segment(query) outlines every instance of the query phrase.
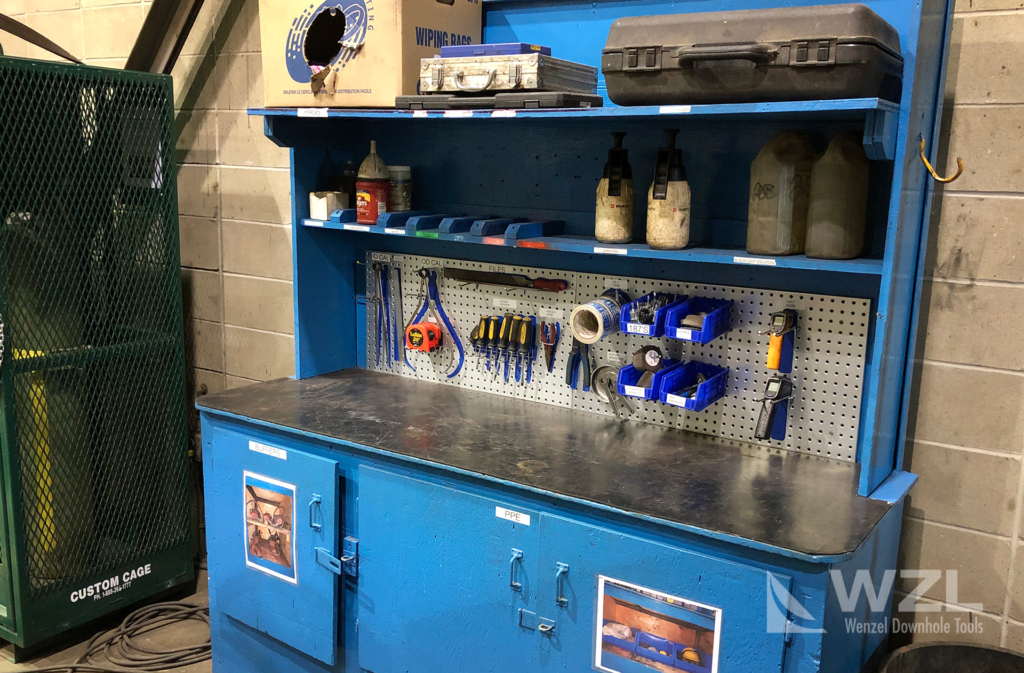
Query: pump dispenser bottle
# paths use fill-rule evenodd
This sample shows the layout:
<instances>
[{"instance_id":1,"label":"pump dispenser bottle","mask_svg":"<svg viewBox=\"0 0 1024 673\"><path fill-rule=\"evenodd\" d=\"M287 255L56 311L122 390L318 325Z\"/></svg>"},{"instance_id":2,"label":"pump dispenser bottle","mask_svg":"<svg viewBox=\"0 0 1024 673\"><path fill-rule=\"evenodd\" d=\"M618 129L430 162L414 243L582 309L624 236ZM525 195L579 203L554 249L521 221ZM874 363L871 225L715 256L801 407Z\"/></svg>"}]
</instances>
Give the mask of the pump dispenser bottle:
<instances>
[{"instance_id":1,"label":"pump dispenser bottle","mask_svg":"<svg viewBox=\"0 0 1024 673\"><path fill-rule=\"evenodd\" d=\"M682 151L675 148L675 139L678 133L678 129L666 129L667 147L658 149L655 172L655 178L648 193L647 218L647 242L650 247L660 249L682 249L689 243L691 194L682 160Z\"/></svg>"},{"instance_id":2,"label":"pump dispenser bottle","mask_svg":"<svg viewBox=\"0 0 1024 673\"><path fill-rule=\"evenodd\" d=\"M608 151L608 161L604 167L604 172L597 189L595 235L601 243L625 243L631 241L633 234L635 199L635 188L627 150L622 147L625 132L613 132L614 146Z\"/></svg>"}]
</instances>

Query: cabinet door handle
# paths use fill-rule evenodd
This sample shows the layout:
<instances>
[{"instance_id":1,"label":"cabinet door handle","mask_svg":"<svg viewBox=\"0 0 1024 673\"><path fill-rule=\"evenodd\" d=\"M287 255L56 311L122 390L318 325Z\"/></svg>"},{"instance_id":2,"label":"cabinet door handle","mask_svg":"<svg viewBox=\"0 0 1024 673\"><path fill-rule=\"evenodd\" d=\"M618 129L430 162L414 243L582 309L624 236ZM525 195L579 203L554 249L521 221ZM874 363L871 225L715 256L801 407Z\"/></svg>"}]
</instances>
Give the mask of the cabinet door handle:
<instances>
[{"instance_id":1,"label":"cabinet door handle","mask_svg":"<svg viewBox=\"0 0 1024 673\"><path fill-rule=\"evenodd\" d=\"M515 581L516 573L516 562L523 558L523 551L513 548L510 563L509 574L510 572L510 587L514 590L519 592L522 588L522 583Z\"/></svg>"},{"instance_id":2,"label":"cabinet door handle","mask_svg":"<svg viewBox=\"0 0 1024 673\"><path fill-rule=\"evenodd\" d=\"M557 570L555 579L556 583L556 605L561 606L566 606L568 602L567 598L564 595L564 581L569 569L567 564L559 562L557 565Z\"/></svg>"},{"instance_id":3,"label":"cabinet door handle","mask_svg":"<svg viewBox=\"0 0 1024 673\"><path fill-rule=\"evenodd\" d=\"M322 524L316 520L314 513L314 507L318 508L323 498L318 494L313 494L309 506L309 525L313 530L318 532L322 530Z\"/></svg>"}]
</instances>

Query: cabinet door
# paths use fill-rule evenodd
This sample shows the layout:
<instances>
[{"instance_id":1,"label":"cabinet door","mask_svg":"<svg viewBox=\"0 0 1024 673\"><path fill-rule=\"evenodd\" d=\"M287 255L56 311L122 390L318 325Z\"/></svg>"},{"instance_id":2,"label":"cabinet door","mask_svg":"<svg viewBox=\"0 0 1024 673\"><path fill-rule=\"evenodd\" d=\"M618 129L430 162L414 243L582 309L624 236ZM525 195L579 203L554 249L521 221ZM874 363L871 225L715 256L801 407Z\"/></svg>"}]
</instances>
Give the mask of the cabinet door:
<instances>
[{"instance_id":1,"label":"cabinet door","mask_svg":"<svg viewBox=\"0 0 1024 673\"><path fill-rule=\"evenodd\" d=\"M359 469L359 666L374 673L403 673L421 671L480 673L533 670L538 635L535 608L538 513L451 488L364 466ZM521 557L513 561L513 550L521 551Z\"/></svg>"},{"instance_id":2,"label":"cabinet door","mask_svg":"<svg viewBox=\"0 0 1024 673\"><path fill-rule=\"evenodd\" d=\"M271 446L228 432L213 429L214 437L206 458L208 542L210 578L216 593L216 605L230 617L328 664L335 663L338 628L338 574L318 562L317 547L338 558L339 502L339 478L337 462L282 445Z\"/></svg>"},{"instance_id":3,"label":"cabinet door","mask_svg":"<svg viewBox=\"0 0 1024 673\"><path fill-rule=\"evenodd\" d=\"M719 652L718 673L779 673L783 662L784 636L767 632L766 617L768 575L765 571L544 513L540 519L541 549L538 585L538 612L555 620L555 628L539 642L540 670L580 671L598 665L598 648L606 642L612 647L602 648L600 669L622 673L651 673L668 668L696 673L711 673L715 649ZM607 622L631 627L616 636L603 629ZM683 650L694 645L701 665L687 661ZM791 586L791 578L773 572L775 579L788 590ZM605 577L603 602L599 603L600 578ZM568 566L560 577L558 563Z\"/></svg>"}]
</instances>

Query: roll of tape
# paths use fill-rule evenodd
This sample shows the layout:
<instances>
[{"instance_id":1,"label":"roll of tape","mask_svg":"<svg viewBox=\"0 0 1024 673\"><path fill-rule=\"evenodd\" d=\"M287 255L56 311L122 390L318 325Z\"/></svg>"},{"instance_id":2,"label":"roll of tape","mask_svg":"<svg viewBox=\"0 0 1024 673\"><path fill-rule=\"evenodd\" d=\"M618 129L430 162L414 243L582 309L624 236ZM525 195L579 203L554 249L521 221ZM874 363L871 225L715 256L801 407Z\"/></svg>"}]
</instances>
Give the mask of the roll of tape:
<instances>
[{"instance_id":1,"label":"roll of tape","mask_svg":"<svg viewBox=\"0 0 1024 673\"><path fill-rule=\"evenodd\" d=\"M618 333L620 319L621 303L608 296L602 296L585 304L578 306L572 311L569 322L571 330L576 339L585 344L593 344L606 336Z\"/></svg>"}]
</instances>

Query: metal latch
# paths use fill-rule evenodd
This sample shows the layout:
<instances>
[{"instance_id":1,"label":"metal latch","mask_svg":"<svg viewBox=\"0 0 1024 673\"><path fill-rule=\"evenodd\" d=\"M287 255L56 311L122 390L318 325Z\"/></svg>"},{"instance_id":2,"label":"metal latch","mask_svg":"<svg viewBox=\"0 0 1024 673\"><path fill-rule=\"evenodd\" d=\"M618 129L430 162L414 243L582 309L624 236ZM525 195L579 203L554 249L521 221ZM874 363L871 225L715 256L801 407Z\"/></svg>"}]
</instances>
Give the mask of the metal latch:
<instances>
[{"instance_id":1,"label":"metal latch","mask_svg":"<svg viewBox=\"0 0 1024 673\"><path fill-rule=\"evenodd\" d=\"M639 48L630 48L626 50L626 55L624 69L629 70L661 70L661 59L662 47L641 47Z\"/></svg>"},{"instance_id":2,"label":"metal latch","mask_svg":"<svg viewBox=\"0 0 1024 673\"><path fill-rule=\"evenodd\" d=\"M550 635L555 630L555 624L554 620L537 616L534 612L520 608L519 611L519 626L533 630L535 629L546 635Z\"/></svg>"},{"instance_id":3,"label":"metal latch","mask_svg":"<svg viewBox=\"0 0 1024 673\"><path fill-rule=\"evenodd\" d=\"M834 65L836 60L836 50L837 38L816 38L812 39L798 39L790 42L789 65L794 66L821 66Z\"/></svg>"},{"instance_id":4,"label":"metal latch","mask_svg":"<svg viewBox=\"0 0 1024 673\"><path fill-rule=\"evenodd\" d=\"M434 65L431 71L431 87L435 90L440 90L444 81L444 69L442 65Z\"/></svg>"},{"instance_id":5,"label":"metal latch","mask_svg":"<svg viewBox=\"0 0 1024 673\"><path fill-rule=\"evenodd\" d=\"M340 559L333 556L326 548L316 547L315 552L316 562L339 576L343 573L353 577L357 577L358 567L358 542L356 538L346 536L343 541L343 554Z\"/></svg>"},{"instance_id":6,"label":"metal latch","mask_svg":"<svg viewBox=\"0 0 1024 673\"><path fill-rule=\"evenodd\" d=\"M522 65L518 62L512 62L509 64L508 83L510 87L515 88L520 86L522 78Z\"/></svg>"}]
</instances>

